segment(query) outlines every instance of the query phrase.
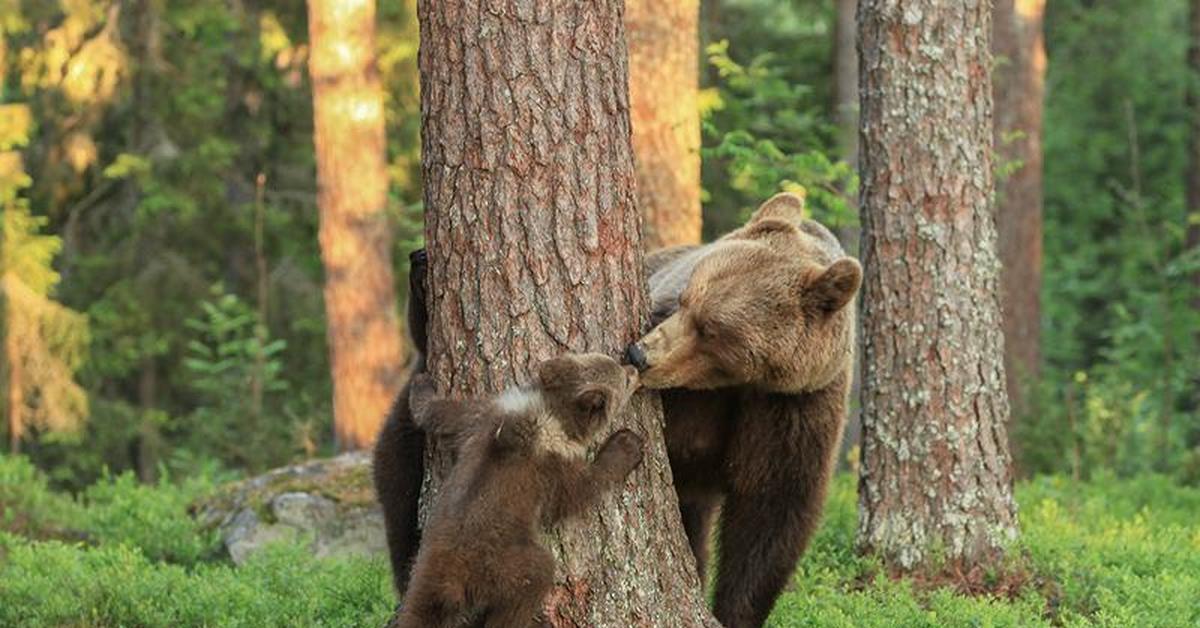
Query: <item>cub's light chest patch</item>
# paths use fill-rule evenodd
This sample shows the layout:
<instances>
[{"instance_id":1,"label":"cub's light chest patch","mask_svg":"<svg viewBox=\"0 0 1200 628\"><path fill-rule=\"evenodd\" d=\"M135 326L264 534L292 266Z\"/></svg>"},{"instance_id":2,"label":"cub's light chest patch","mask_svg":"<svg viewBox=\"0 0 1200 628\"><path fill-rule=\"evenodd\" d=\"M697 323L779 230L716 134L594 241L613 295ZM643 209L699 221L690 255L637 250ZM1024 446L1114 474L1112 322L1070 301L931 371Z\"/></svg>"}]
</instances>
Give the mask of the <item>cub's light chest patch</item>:
<instances>
[{"instance_id":1,"label":"cub's light chest patch","mask_svg":"<svg viewBox=\"0 0 1200 628\"><path fill-rule=\"evenodd\" d=\"M497 406L503 414L527 417L532 421L534 429L534 447L536 451L554 454L570 459L583 459L587 451L584 445L573 440L564 432L560 423L547 409L539 391L519 388L509 388L496 399ZM513 429L502 421L497 430Z\"/></svg>"}]
</instances>

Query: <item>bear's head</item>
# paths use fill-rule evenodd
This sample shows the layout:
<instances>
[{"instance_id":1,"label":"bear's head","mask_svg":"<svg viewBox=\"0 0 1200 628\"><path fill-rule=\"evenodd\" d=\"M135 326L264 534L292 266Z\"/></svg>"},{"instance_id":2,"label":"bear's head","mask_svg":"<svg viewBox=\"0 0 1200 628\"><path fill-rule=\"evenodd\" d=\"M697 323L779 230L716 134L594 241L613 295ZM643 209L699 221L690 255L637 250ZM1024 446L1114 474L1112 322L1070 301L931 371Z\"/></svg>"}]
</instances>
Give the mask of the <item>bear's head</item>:
<instances>
[{"instance_id":1,"label":"bear's head","mask_svg":"<svg viewBox=\"0 0 1200 628\"><path fill-rule=\"evenodd\" d=\"M710 389L746 385L773 392L802 392L822 389L848 369L854 347L854 299L863 278L860 263L844 255L836 239L825 227L804 217L803 198L783 193L764 203L745 226L706 246L679 295L677 310L626 351L629 359L641 372L641 384L650 388Z\"/></svg>"},{"instance_id":2,"label":"bear's head","mask_svg":"<svg viewBox=\"0 0 1200 628\"><path fill-rule=\"evenodd\" d=\"M622 365L612 358L601 354L588 353L584 354L565 354L541 363L537 373L542 401L551 416L557 418L566 437L573 442L587 444L594 440L600 429L611 422L623 409L638 386L638 373L633 367Z\"/></svg>"}]
</instances>

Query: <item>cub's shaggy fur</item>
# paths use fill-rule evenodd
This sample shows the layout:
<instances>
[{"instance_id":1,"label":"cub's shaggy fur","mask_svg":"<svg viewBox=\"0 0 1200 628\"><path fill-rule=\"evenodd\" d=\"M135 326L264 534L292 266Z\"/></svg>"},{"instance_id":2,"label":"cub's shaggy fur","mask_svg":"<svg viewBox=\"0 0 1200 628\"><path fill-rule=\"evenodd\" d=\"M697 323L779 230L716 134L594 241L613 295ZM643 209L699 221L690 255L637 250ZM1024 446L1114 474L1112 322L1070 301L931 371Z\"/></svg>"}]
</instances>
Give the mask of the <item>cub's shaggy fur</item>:
<instances>
[{"instance_id":1,"label":"cub's shaggy fur","mask_svg":"<svg viewBox=\"0 0 1200 628\"><path fill-rule=\"evenodd\" d=\"M416 426L438 436L457 441L458 458L434 504L412 572L412 579L396 626L403 628L460 626L481 613L487 627L524 628L534 623L554 579L554 556L538 540L542 529L589 506L602 494L616 487L642 459L642 438L625 429L610 436L590 463L586 453L601 431L626 404L637 385L636 371L600 354L564 355L541 364L536 388L510 390L491 400L454 400L437 398L428 375L416 376L410 390L411 417Z\"/></svg>"}]
</instances>

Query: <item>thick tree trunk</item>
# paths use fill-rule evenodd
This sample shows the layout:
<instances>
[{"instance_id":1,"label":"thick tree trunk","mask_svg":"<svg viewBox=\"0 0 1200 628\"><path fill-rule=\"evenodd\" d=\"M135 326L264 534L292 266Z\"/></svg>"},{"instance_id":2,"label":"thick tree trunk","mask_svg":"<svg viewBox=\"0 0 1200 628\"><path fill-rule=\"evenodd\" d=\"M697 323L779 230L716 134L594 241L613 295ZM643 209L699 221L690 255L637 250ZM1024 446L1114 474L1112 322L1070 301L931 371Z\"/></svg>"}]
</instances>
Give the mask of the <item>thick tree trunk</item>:
<instances>
[{"instance_id":1,"label":"thick tree trunk","mask_svg":"<svg viewBox=\"0 0 1200 628\"><path fill-rule=\"evenodd\" d=\"M633 144L637 169L638 202L644 218L643 244L647 250L673 245L699 243L701 237L700 154L701 134L698 105L699 57L699 0L674 0L667 2L648 0L627 0L626 24L628 28L629 76Z\"/></svg>"},{"instance_id":2,"label":"thick tree trunk","mask_svg":"<svg viewBox=\"0 0 1200 628\"><path fill-rule=\"evenodd\" d=\"M336 438L341 450L370 447L395 395L404 356L396 313L391 254L391 227L386 214L387 184L382 91L375 63L375 0L308 0L314 109L314 139L316 147L320 214L320 242L325 273L325 297L327 329L334 388L334 417Z\"/></svg>"},{"instance_id":3,"label":"thick tree trunk","mask_svg":"<svg viewBox=\"0 0 1200 628\"><path fill-rule=\"evenodd\" d=\"M641 332L647 309L630 137L625 41L620 0L568 4L551 0L484 2L477 0L422 0L419 4L426 240L429 253L429 368L442 392L457 396L493 394L514 383L528 382L536 363L565 351L600 351L616 355ZM647 437L646 459L623 489L580 520L565 525L550 535L561 565L553 594L546 600L546 617L556 626L690 626L715 624L705 607L681 524L663 441L661 406L655 397L640 393L621 424Z\"/></svg>"},{"instance_id":4,"label":"thick tree trunk","mask_svg":"<svg viewBox=\"0 0 1200 628\"><path fill-rule=\"evenodd\" d=\"M1188 170L1186 176L1186 188L1187 222L1186 242L1188 250L1197 250L1200 246L1200 0L1191 0L1189 13L1190 35L1187 63L1190 71L1187 95L1187 109L1190 121ZM1200 269L1192 275L1193 288L1196 295L1194 302L1195 308L1200 310Z\"/></svg>"},{"instance_id":5,"label":"thick tree trunk","mask_svg":"<svg viewBox=\"0 0 1200 628\"><path fill-rule=\"evenodd\" d=\"M929 566L936 553L956 565L984 562L999 555L1003 544L1016 535L1016 508L1013 500L1005 426L1009 410L1004 381L995 222L992 210L990 4L913 0L901 5L885 0L863 0L860 6L861 160L865 272L863 308L863 461L860 483L860 548L878 553L892 570L906 571Z\"/></svg>"},{"instance_id":6,"label":"thick tree trunk","mask_svg":"<svg viewBox=\"0 0 1200 628\"><path fill-rule=\"evenodd\" d=\"M997 58L994 94L995 109L994 132L995 150L1002 163L1020 163L1000 184L998 192L997 222L1000 256L1003 266L1001 277L1006 379L1013 416L1020 417L1029 412L1029 387L1037 378L1039 366L1040 297L1042 258L1042 162L1041 133L1046 60L1043 37L1044 0L996 0L993 25L994 51Z\"/></svg>"}]
</instances>

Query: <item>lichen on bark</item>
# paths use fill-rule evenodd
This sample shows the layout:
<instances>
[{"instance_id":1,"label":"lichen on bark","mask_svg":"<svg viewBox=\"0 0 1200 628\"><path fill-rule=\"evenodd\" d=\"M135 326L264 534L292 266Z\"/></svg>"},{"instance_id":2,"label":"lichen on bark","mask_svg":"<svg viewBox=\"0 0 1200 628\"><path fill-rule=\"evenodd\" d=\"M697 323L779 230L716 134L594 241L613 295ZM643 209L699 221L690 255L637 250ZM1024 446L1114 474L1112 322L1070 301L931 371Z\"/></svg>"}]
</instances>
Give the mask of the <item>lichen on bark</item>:
<instances>
[{"instance_id":1,"label":"lichen on bark","mask_svg":"<svg viewBox=\"0 0 1200 628\"><path fill-rule=\"evenodd\" d=\"M863 310L863 455L861 468L859 546L880 555L890 567L906 572L929 565L935 557L958 563L986 562L998 556L1016 533L1016 507L1012 497L1006 426L1009 414L1002 360L1003 342L999 298L999 264L993 208L990 3L942 3L931 0L863 0L859 10L863 247L865 267Z\"/></svg>"}]
</instances>

